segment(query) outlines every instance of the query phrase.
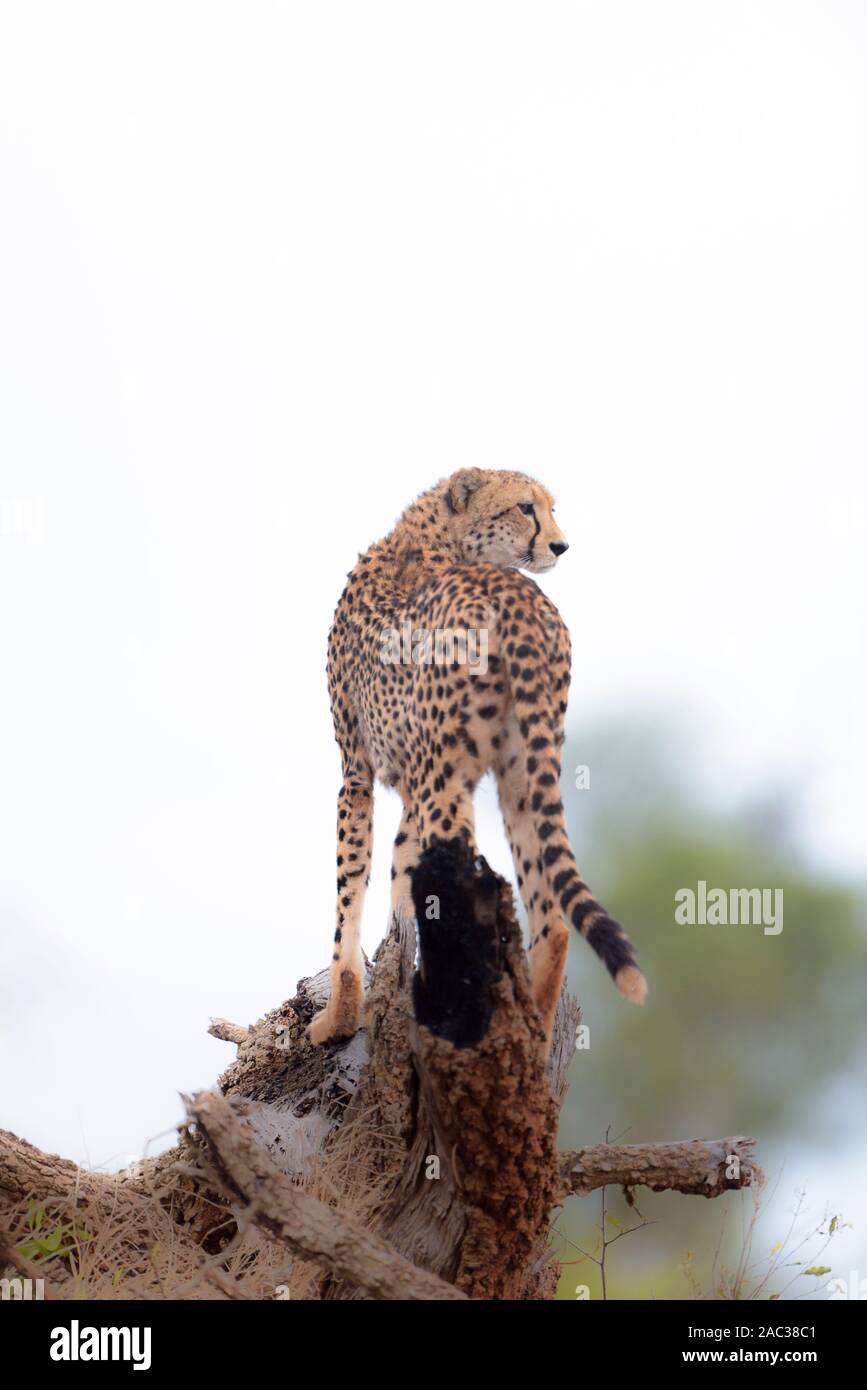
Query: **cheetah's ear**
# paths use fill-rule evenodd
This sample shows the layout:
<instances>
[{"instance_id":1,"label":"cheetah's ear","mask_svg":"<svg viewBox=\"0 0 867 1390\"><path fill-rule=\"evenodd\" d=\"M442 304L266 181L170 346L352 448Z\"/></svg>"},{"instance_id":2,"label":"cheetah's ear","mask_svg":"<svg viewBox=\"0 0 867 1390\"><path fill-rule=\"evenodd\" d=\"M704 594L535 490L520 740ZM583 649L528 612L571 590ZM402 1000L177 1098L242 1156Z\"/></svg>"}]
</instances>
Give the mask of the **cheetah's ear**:
<instances>
[{"instance_id":1,"label":"cheetah's ear","mask_svg":"<svg viewBox=\"0 0 867 1390\"><path fill-rule=\"evenodd\" d=\"M485 471L477 468L468 468L457 471L450 479L444 494L445 503L451 513L459 513L466 510L470 496L481 486L485 479Z\"/></svg>"}]
</instances>

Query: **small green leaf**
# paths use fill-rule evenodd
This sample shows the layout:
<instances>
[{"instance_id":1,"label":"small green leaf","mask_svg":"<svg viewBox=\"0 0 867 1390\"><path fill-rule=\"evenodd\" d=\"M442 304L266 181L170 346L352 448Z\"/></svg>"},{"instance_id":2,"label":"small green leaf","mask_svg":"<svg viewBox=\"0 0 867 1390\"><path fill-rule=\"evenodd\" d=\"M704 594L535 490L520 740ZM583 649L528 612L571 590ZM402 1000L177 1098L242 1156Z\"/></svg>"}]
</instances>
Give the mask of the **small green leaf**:
<instances>
[{"instance_id":1,"label":"small green leaf","mask_svg":"<svg viewBox=\"0 0 867 1390\"><path fill-rule=\"evenodd\" d=\"M45 1214L44 1208L36 1203L30 1203L28 1207L27 1224L28 1228L32 1231L40 1231Z\"/></svg>"},{"instance_id":2,"label":"small green leaf","mask_svg":"<svg viewBox=\"0 0 867 1390\"><path fill-rule=\"evenodd\" d=\"M827 1266L813 1266L803 1271L807 1275L811 1275L817 1277L823 1276L831 1272L831 1267Z\"/></svg>"}]
</instances>

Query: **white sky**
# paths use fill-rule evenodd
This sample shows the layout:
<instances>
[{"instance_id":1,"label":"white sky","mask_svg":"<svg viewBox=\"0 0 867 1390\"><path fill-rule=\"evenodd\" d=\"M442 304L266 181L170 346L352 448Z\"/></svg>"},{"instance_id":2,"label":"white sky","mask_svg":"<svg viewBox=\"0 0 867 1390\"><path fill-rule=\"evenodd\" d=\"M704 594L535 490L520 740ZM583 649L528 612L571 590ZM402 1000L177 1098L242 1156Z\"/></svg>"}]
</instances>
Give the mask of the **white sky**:
<instances>
[{"instance_id":1,"label":"white sky","mask_svg":"<svg viewBox=\"0 0 867 1390\"><path fill-rule=\"evenodd\" d=\"M672 705L701 721L720 799L739 787L793 781L805 796L811 852L836 873L863 872L866 755L864 658L867 329L867 6L842 0L530 4L152 4L7 3L0 13L0 591L2 595L0 890L3 1125L74 1158L115 1165L178 1118L177 1091L210 1083L232 1052L204 1035L209 1014L251 1020L328 960L333 920L333 823L339 772L324 683L325 635L346 570L417 492L460 465L522 467L552 487L572 550L546 583L576 639L572 720ZM364 945L372 952L384 927L393 802L382 809ZM483 815L481 840L507 869L492 813Z\"/></svg>"}]
</instances>

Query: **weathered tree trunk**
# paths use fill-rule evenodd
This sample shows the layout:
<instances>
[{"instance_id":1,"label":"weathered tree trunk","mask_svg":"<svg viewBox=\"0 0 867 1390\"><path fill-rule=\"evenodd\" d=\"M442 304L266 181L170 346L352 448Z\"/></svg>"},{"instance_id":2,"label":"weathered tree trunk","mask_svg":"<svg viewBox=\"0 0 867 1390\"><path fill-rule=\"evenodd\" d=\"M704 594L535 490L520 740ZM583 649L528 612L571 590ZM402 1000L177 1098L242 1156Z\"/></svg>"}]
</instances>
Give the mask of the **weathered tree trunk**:
<instances>
[{"instance_id":1,"label":"weathered tree trunk","mask_svg":"<svg viewBox=\"0 0 867 1390\"><path fill-rule=\"evenodd\" d=\"M509 887L479 859L445 883L418 875L415 887L420 931L418 971L415 923L396 915L368 973L367 1025L346 1043L312 1047L305 1028L327 993L327 972L300 983L296 997L247 1029L216 1019L210 1031L238 1046L237 1056L213 1091L187 1100L187 1119L178 1146L116 1178L90 1174L0 1131L0 1209L30 1196L46 1201L82 1194L115 1210L117 1202L145 1229L155 1198L208 1270L219 1295L233 1297L226 1258L254 1225L288 1250L306 1276L305 1295L323 1298L552 1298L559 1273L547 1244L552 1213L569 1193L586 1193L603 1184L642 1185L710 1196L760 1180L748 1139L666 1145L600 1146L562 1155L556 1151L557 1127L579 1020L577 1003L565 992L559 1003L551 1052L546 1064L542 1028L531 997L525 956ZM433 891L441 903L439 919L428 922L423 905Z\"/></svg>"}]
</instances>

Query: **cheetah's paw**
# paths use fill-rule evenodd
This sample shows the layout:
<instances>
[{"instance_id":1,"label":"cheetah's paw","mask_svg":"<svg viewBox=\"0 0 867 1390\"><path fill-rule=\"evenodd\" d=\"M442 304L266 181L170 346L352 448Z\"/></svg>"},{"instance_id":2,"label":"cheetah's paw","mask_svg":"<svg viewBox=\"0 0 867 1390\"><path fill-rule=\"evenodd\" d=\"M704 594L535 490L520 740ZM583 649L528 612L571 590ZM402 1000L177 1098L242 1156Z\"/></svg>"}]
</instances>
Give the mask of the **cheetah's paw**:
<instances>
[{"instance_id":1,"label":"cheetah's paw","mask_svg":"<svg viewBox=\"0 0 867 1390\"><path fill-rule=\"evenodd\" d=\"M332 995L325 1008L315 1015L307 1029L307 1036L314 1045L352 1037L360 1026L364 1002L363 986L359 977L353 970L345 969L341 974L337 993Z\"/></svg>"},{"instance_id":2,"label":"cheetah's paw","mask_svg":"<svg viewBox=\"0 0 867 1390\"><path fill-rule=\"evenodd\" d=\"M324 1008L315 1015L307 1028L307 1035L311 1043L318 1045L331 1041L350 1037L355 1030L346 1031L330 1018L328 1008Z\"/></svg>"}]
</instances>

